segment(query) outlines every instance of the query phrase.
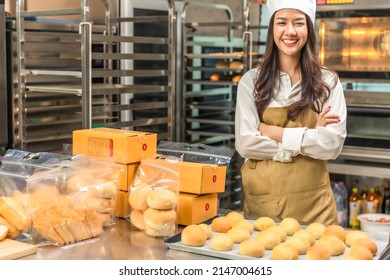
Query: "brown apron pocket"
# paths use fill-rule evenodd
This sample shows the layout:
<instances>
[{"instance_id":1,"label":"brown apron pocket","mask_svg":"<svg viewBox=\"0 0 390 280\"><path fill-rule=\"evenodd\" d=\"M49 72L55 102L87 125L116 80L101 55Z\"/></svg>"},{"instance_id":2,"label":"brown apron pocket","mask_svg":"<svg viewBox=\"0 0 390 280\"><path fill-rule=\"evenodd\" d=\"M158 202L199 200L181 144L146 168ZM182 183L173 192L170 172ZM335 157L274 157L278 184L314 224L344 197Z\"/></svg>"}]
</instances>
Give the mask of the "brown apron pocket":
<instances>
[{"instance_id":1,"label":"brown apron pocket","mask_svg":"<svg viewBox=\"0 0 390 280\"><path fill-rule=\"evenodd\" d=\"M245 195L244 204L244 210L246 217L253 218L251 219L256 219L260 217L269 217L277 221L281 221L281 214L282 214L286 204L286 195L267 195L261 196L249 195Z\"/></svg>"}]
</instances>

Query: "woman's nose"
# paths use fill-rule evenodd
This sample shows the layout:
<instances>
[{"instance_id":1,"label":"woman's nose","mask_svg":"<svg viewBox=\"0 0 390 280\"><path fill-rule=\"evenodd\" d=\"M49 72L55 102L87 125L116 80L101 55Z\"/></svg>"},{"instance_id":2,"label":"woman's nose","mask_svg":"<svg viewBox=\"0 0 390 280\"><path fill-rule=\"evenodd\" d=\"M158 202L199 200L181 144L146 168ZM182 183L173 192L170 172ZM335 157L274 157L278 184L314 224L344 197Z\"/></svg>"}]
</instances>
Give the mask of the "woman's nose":
<instances>
[{"instance_id":1,"label":"woman's nose","mask_svg":"<svg viewBox=\"0 0 390 280\"><path fill-rule=\"evenodd\" d=\"M286 33L289 34L295 35L296 33L296 29L295 31L294 25L289 23L289 24L286 25Z\"/></svg>"}]
</instances>

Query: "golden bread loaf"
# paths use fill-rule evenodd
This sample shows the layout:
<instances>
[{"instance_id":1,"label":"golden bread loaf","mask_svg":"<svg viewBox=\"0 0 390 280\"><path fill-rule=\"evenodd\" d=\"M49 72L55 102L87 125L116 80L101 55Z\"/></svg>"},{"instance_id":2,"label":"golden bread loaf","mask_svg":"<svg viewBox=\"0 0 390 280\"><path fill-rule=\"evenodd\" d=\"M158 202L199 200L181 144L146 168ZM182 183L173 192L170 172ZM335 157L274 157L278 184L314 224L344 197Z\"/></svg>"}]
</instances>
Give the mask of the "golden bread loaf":
<instances>
[{"instance_id":1,"label":"golden bread loaf","mask_svg":"<svg viewBox=\"0 0 390 280\"><path fill-rule=\"evenodd\" d=\"M264 230L267 231L271 231L277 234L280 238L282 242L286 240L287 236L287 234L285 230L280 227L276 225L275 225L268 227Z\"/></svg>"},{"instance_id":2,"label":"golden bread loaf","mask_svg":"<svg viewBox=\"0 0 390 280\"><path fill-rule=\"evenodd\" d=\"M320 223L314 222L312 223L310 223L306 228L306 230L314 235L317 240L321 237L324 232L326 228L326 226Z\"/></svg>"},{"instance_id":3,"label":"golden bread loaf","mask_svg":"<svg viewBox=\"0 0 390 280\"><path fill-rule=\"evenodd\" d=\"M292 237L286 240L285 243L294 247L298 249L299 255L305 255L310 246L311 246L309 241L304 237L300 236L292 236Z\"/></svg>"},{"instance_id":4,"label":"golden bread loaf","mask_svg":"<svg viewBox=\"0 0 390 280\"><path fill-rule=\"evenodd\" d=\"M232 228L233 224L233 222L228 217L224 216L220 216L213 219L211 225L212 230L216 232L225 233L230 229Z\"/></svg>"},{"instance_id":5,"label":"golden bread loaf","mask_svg":"<svg viewBox=\"0 0 390 280\"><path fill-rule=\"evenodd\" d=\"M239 82L242 76L243 75L234 75L232 78L232 82L237 83Z\"/></svg>"},{"instance_id":6,"label":"golden bread loaf","mask_svg":"<svg viewBox=\"0 0 390 280\"><path fill-rule=\"evenodd\" d=\"M323 233L323 235L331 235L335 236L341 240L341 241L345 242L346 234L346 232L344 228L339 225L328 225Z\"/></svg>"},{"instance_id":7,"label":"golden bread loaf","mask_svg":"<svg viewBox=\"0 0 390 280\"><path fill-rule=\"evenodd\" d=\"M145 224L144 220L143 213L142 211L133 209L130 213L130 222L136 227L141 230L145 230Z\"/></svg>"},{"instance_id":8,"label":"golden bread loaf","mask_svg":"<svg viewBox=\"0 0 390 280\"><path fill-rule=\"evenodd\" d=\"M238 244L244 241L245 240L249 239L251 234L250 234L248 230L244 228L234 228L234 227L227 231L227 233L232 239L234 243Z\"/></svg>"},{"instance_id":9,"label":"golden bread loaf","mask_svg":"<svg viewBox=\"0 0 390 280\"><path fill-rule=\"evenodd\" d=\"M345 259L348 260L373 260L373 255L371 251L367 248L363 246L353 246L346 252Z\"/></svg>"},{"instance_id":10,"label":"golden bread loaf","mask_svg":"<svg viewBox=\"0 0 390 280\"><path fill-rule=\"evenodd\" d=\"M228 61L218 61L215 65L216 68L219 69L223 69L227 68L225 69L229 68L230 64L230 62Z\"/></svg>"},{"instance_id":11,"label":"golden bread loaf","mask_svg":"<svg viewBox=\"0 0 390 280\"><path fill-rule=\"evenodd\" d=\"M254 232L253 231L253 227L252 223L251 223L247 220L239 220L235 222L234 221L232 228L245 228L250 233Z\"/></svg>"},{"instance_id":12,"label":"golden bread loaf","mask_svg":"<svg viewBox=\"0 0 390 280\"><path fill-rule=\"evenodd\" d=\"M377 244L370 238L361 238L352 242L351 247L351 248L355 246L361 246L365 247L371 251L374 257L376 255L378 248L377 249Z\"/></svg>"},{"instance_id":13,"label":"golden bread loaf","mask_svg":"<svg viewBox=\"0 0 390 280\"><path fill-rule=\"evenodd\" d=\"M345 238L345 242L347 246L351 246L353 242L359 239L364 238L369 238L369 234L366 232L359 230L352 230L347 233Z\"/></svg>"},{"instance_id":14,"label":"golden bread loaf","mask_svg":"<svg viewBox=\"0 0 390 280\"><path fill-rule=\"evenodd\" d=\"M306 260L330 260L331 254L330 255L330 250L325 246L322 244L316 244L308 248L308 249L306 253Z\"/></svg>"},{"instance_id":15,"label":"golden bread loaf","mask_svg":"<svg viewBox=\"0 0 390 280\"><path fill-rule=\"evenodd\" d=\"M154 229L165 229L170 228L170 226L175 224L176 223L177 215L176 211L174 209L166 210L160 210L152 208L148 208L144 211L143 215L145 224L146 225Z\"/></svg>"},{"instance_id":16,"label":"golden bread loaf","mask_svg":"<svg viewBox=\"0 0 390 280\"><path fill-rule=\"evenodd\" d=\"M238 221L243 220L245 220L245 218L243 214L237 211L233 211L229 212L226 216L228 218L232 221L233 225Z\"/></svg>"},{"instance_id":17,"label":"golden bread loaf","mask_svg":"<svg viewBox=\"0 0 390 280\"><path fill-rule=\"evenodd\" d=\"M301 229L300 223L295 218L287 217L281 221L279 226L285 230L288 236L292 236L295 232Z\"/></svg>"},{"instance_id":18,"label":"golden bread loaf","mask_svg":"<svg viewBox=\"0 0 390 280\"><path fill-rule=\"evenodd\" d=\"M210 245L210 249L214 250L215 251L230 251L233 249L234 245L234 243L231 237L226 233L221 233L221 232L214 235L214 236L211 240Z\"/></svg>"},{"instance_id":19,"label":"golden bread loaf","mask_svg":"<svg viewBox=\"0 0 390 280\"><path fill-rule=\"evenodd\" d=\"M211 227L208 224L202 223L198 225L205 231L207 238L208 239L210 239L212 236L212 231Z\"/></svg>"},{"instance_id":20,"label":"golden bread loaf","mask_svg":"<svg viewBox=\"0 0 390 280\"><path fill-rule=\"evenodd\" d=\"M0 225L6 226L8 230L7 233L7 238L14 239L16 239L21 233L21 231L19 230L11 224L5 219L1 216L0 217Z\"/></svg>"},{"instance_id":21,"label":"golden bread loaf","mask_svg":"<svg viewBox=\"0 0 390 280\"><path fill-rule=\"evenodd\" d=\"M255 239L247 239L240 243L239 250L239 254L245 256L253 257L255 258L259 258L263 256L265 252L265 248L263 244L259 241Z\"/></svg>"},{"instance_id":22,"label":"golden bread loaf","mask_svg":"<svg viewBox=\"0 0 390 280\"><path fill-rule=\"evenodd\" d=\"M11 196L5 197L7 196L0 197L0 216L4 218L9 223L19 231L23 232L28 229L31 225L31 217L27 212L24 205L22 203L21 197L19 197L15 196Z\"/></svg>"},{"instance_id":23,"label":"golden bread loaf","mask_svg":"<svg viewBox=\"0 0 390 280\"><path fill-rule=\"evenodd\" d=\"M337 256L343 254L346 248L346 246L344 242L340 239L337 237L333 235L324 235L318 240L318 244L321 244L326 247L330 250L331 256Z\"/></svg>"},{"instance_id":24,"label":"golden bread loaf","mask_svg":"<svg viewBox=\"0 0 390 280\"><path fill-rule=\"evenodd\" d=\"M272 249L271 255L271 259L274 260L297 260L299 256L299 254L298 250L294 247L285 243L280 243L282 244L279 244Z\"/></svg>"},{"instance_id":25,"label":"golden bread loaf","mask_svg":"<svg viewBox=\"0 0 390 280\"><path fill-rule=\"evenodd\" d=\"M314 235L310 232L306 230L301 229L301 230L298 231L293 234L293 237L296 236L302 237L309 241L309 242L312 247L315 243L316 239Z\"/></svg>"},{"instance_id":26,"label":"golden bread loaf","mask_svg":"<svg viewBox=\"0 0 390 280\"><path fill-rule=\"evenodd\" d=\"M149 186L145 186L145 187L134 188L130 189L128 201L132 209L143 211L147 209L148 207L147 200L147 196L149 192L153 189Z\"/></svg>"},{"instance_id":27,"label":"golden bread loaf","mask_svg":"<svg viewBox=\"0 0 390 280\"><path fill-rule=\"evenodd\" d=\"M213 81L219 81L223 78L220 77L222 76L218 74L213 73L215 74L210 75L210 80Z\"/></svg>"},{"instance_id":28,"label":"golden bread loaf","mask_svg":"<svg viewBox=\"0 0 390 280\"><path fill-rule=\"evenodd\" d=\"M267 228L276 224L274 220L268 217L260 217L254 221L254 226L255 230L260 231L265 230Z\"/></svg>"},{"instance_id":29,"label":"golden bread loaf","mask_svg":"<svg viewBox=\"0 0 390 280\"><path fill-rule=\"evenodd\" d=\"M239 61L232 61L231 63L230 61L229 68L232 69L236 69L241 70L245 67L244 66L243 62Z\"/></svg>"},{"instance_id":30,"label":"golden bread loaf","mask_svg":"<svg viewBox=\"0 0 390 280\"><path fill-rule=\"evenodd\" d=\"M195 247L199 247L205 245L207 239L207 235L203 228L200 226L195 224L191 224L191 225L186 226L183 230L181 234L181 240L184 245Z\"/></svg>"},{"instance_id":31,"label":"golden bread loaf","mask_svg":"<svg viewBox=\"0 0 390 280\"><path fill-rule=\"evenodd\" d=\"M146 198L147 203L149 207L156 209L163 210L167 210L175 208L177 204L178 200L178 194L175 192L171 190L162 188L157 188L159 189L154 189L149 191Z\"/></svg>"},{"instance_id":32,"label":"golden bread loaf","mask_svg":"<svg viewBox=\"0 0 390 280\"><path fill-rule=\"evenodd\" d=\"M281 243L281 240L279 236L274 232L265 230L260 232L256 235L255 239L259 241L264 245L265 249L270 250L274 248L276 246Z\"/></svg>"}]
</instances>

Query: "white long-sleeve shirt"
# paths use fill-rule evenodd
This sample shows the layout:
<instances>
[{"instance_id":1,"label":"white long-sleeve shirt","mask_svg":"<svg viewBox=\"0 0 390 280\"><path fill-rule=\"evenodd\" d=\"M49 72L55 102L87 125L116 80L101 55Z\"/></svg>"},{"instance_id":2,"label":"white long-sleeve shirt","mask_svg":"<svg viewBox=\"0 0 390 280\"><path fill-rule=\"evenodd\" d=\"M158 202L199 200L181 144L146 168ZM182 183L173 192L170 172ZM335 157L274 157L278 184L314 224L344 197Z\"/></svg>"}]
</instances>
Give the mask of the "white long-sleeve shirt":
<instances>
[{"instance_id":1,"label":"white long-sleeve shirt","mask_svg":"<svg viewBox=\"0 0 390 280\"><path fill-rule=\"evenodd\" d=\"M260 121L256 107L253 93L255 80L258 73L258 68L254 68L245 73L238 84L235 117L235 147L237 151L243 158L259 160L268 159L272 159L283 162L289 162L295 156L299 154L305 155L313 158L325 160L337 158L341 152L344 141L346 137L346 116L347 118L346 106L343 88L339 80L334 88L331 87L331 93L323 108L331 106L330 114L337 114L340 118L340 122L322 127L318 127L314 129L310 129L306 127L288 128L284 128L284 131L281 143L261 134L259 130ZM280 71L280 83L277 94L274 100L270 103L269 107L286 107L297 101L301 98L301 81L297 82L295 85L291 86L290 76ZM332 86L334 77L329 71L322 69L324 80Z\"/></svg>"}]
</instances>

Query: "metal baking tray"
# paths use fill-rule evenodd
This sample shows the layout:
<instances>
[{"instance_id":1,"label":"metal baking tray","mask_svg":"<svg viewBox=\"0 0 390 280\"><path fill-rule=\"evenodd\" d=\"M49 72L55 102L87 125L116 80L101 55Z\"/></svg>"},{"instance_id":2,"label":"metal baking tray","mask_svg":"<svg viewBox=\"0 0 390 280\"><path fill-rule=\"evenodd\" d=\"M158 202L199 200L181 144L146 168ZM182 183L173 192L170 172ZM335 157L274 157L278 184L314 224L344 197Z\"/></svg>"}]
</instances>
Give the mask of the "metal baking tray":
<instances>
[{"instance_id":1,"label":"metal baking tray","mask_svg":"<svg viewBox=\"0 0 390 280\"><path fill-rule=\"evenodd\" d=\"M234 244L232 251L223 252L215 251L210 248L211 238L207 241L205 245L201 247L193 247L182 244L181 239L181 232L169 238L164 241L166 247L173 250L183 251L201 255L209 256L218 258L222 259L239 260L252 260L256 259L271 260L271 250L265 250L264 256L260 258L255 258L251 257L243 256L239 254L239 244ZM376 242L378 249L377 253L374 257L374 260L380 260L390 258L388 250L390 252L389 243L389 233L385 232L381 233L369 233L370 237ZM341 255L331 257L331 260L345 260L345 254L348 250L348 246L345 252ZM259 231L254 230L250 238L255 238ZM299 258L301 260L305 260L305 255L300 255ZM211 224L212 219L205 221L206 224ZM253 220L247 220L253 223ZM213 231L213 237L215 234ZM302 228L305 229L304 225Z\"/></svg>"}]
</instances>

